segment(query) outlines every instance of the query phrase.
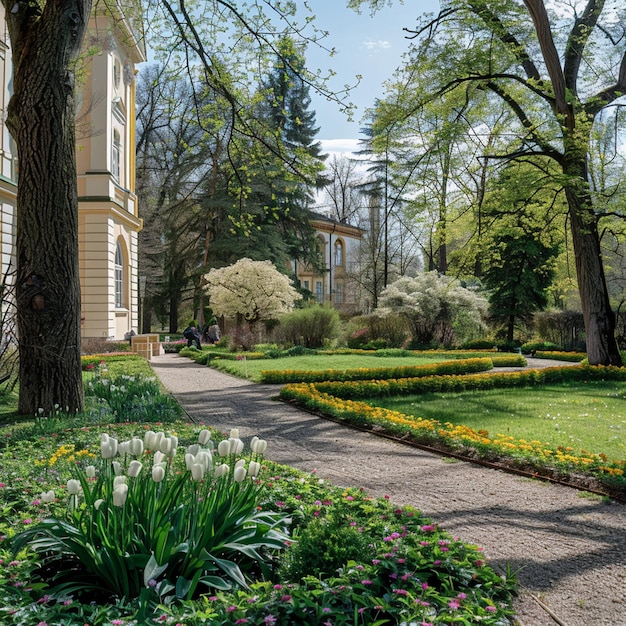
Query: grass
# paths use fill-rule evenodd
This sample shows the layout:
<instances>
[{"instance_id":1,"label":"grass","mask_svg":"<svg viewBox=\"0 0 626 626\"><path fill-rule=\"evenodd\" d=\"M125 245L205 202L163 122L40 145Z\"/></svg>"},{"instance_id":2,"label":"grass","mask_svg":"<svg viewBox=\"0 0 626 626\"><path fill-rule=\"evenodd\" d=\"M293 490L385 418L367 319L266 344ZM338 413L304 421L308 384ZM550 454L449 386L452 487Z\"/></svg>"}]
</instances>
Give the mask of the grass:
<instances>
[{"instance_id":1,"label":"grass","mask_svg":"<svg viewBox=\"0 0 626 626\"><path fill-rule=\"evenodd\" d=\"M341 370L360 368L373 368L420 365L451 360L441 353L432 356L398 357L379 357L359 354L335 355L306 355L272 359L230 360L212 360L211 365L222 371L257 382L261 379L262 370L274 371L291 370L321 371L330 369Z\"/></svg>"},{"instance_id":2,"label":"grass","mask_svg":"<svg viewBox=\"0 0 626 626\"><path fill-rule=\"evenodd\" d=\"M547 444L567 446L593 453L603 453L613 459L626 459L626 387L615 382L591 381L582 386L578 384L548 385L540 387L439 394L369 400L368 404L388 408L409 415L467 426L477 430L486 430L491 437L501 434L529 440L539 440Z\"/></svg>"}]
</instances>

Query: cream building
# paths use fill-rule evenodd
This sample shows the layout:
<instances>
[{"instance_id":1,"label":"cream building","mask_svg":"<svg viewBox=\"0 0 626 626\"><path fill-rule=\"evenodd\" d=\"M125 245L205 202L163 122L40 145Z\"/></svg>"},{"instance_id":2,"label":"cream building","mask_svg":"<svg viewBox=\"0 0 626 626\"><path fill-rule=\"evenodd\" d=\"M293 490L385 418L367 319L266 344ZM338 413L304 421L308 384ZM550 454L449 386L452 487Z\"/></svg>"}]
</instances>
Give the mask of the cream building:
<instances>
[{"instance_id":1,"label":"cream building","mask_svg":"<svg viewBox=\"0 0 626 626\"><path fill-rule=\"evenodd\" d=\"M86 74L77 81L76 105L77 109L77 159L79 210L79 250L82 321L82 338L99 338L122 339L127 332L138 329L137 239L143 223L138 216L135 188L135 65L146 60L140 29L122 14L104 14L94 8L85 42L85 49L98 51L89 58ZM1 271L3 277L14 267L15 205L18 166L15 146L4 124L8 102L11 94L12 72L10 41L5 26L0 37L0 77L3 87L0 99L2 111L0 142L0 213ZM0 23L4 25L4 9L0 4Z\"/></svg>"},{"instance_id":2,"label":"cream building","mask_svg":"<svg viewBox=\"0 0 626 626\"><path fill-rule=\"evenodd\" d=\"M300 264L295 267L295 273L301 287L310 291L319 303L327 303L341 312L354 315L359 309L358 289L354 277L358 271L359 260L363 231L356 227L329 218L323 215L311 212L311 224L316 232L320 252L324 260L325 270L324 275L316 274L310 266Z\"/></svg>"}]
</instances>

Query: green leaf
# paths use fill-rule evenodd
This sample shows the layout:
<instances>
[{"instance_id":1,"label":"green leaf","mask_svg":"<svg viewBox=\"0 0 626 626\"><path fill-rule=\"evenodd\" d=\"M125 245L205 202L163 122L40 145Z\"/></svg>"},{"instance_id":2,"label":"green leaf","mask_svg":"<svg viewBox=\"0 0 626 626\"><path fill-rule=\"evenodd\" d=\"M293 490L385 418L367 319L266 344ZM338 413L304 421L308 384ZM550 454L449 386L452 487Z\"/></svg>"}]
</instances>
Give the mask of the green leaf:
<instances>
[{"instance_id":1,"label":"green leaf","mask_svg":"<svg viewBox=\"0 0 626 626\"><path fill-rule=\"evenodd\" d=\"M159 565L152 553L144 570L143 581L144 579L144 586L148 587L150 580L157 580L162 573L165 572L168 567L168 563L162 564L164 565Z\"/></svg>"}]
</instances>

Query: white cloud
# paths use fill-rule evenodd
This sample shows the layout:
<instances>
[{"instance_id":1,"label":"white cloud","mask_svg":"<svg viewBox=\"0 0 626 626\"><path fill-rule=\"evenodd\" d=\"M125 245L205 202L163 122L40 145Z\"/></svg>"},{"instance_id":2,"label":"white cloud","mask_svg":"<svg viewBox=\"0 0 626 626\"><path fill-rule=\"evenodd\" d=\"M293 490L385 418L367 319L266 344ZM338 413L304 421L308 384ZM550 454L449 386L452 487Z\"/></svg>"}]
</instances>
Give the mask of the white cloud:
<instances>
[{"instance_id":1,"label":"white cloud","mask_svg":"<svg viewBox=\"0 0 626 626\"><path fill-rule=\"evenodd\" d=\"M362 43L368 50L378 51L376 50L388 49L392 47L392 45L389 41L385 40L381 40L375 41L369 40Z\"/></svg>"},{"instance_id":2,"label":"white cloud","mask_svg":"<svg viewBox=\"0 0 626 626\"><path fill-rule=\"evenodd\" d=\"M321 142L323 152L329 154L331 159L333 155L350 154L359 150L360 150L359 141L358 139L350 138L345 138L341 139L320 139L320 144Z\"/></svg>"}]
</instances>

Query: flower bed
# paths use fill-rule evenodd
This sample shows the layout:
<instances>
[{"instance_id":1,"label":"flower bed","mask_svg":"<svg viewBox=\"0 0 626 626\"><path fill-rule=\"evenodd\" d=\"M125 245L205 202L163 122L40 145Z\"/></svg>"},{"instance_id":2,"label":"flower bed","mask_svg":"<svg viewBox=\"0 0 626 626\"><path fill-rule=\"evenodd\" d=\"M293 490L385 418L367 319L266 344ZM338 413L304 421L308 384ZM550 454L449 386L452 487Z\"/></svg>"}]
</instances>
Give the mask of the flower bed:
<instances>
[{"instance_id":1,"label":"flower bed","mask_svg":"<svg viewBox=\"0 0 626 626\"><path fill-rule=\"evenodd\" d=\"M507 436L488 437L484 431L476 431L468 427L408 416L398 412L370 405L352 398L376 397L400 393L411 394L427 392L489 388L570 380L610 379L623 381L626 377L624 368L587 366L579 368L550 368L525 372L479 375L435 377L394 381L374 381L288 385L281 390L280 397L285 400L292 401L308 409L357 426L400 437L405 441L428 446L470 458L477 458L493 462L499 462L550 478L567 479L590 488L595 487L621 499L626 498L626 460L609 460L604 454L591 454L568 447L552 447L538 441L517 440Z\"/></svg>"},{"instance_id":2,"label":"flower bed","mask_svg":"<svg viewBox=\"0 0 626 626\"><path fill-rule=\"evenodd\" d=\"M0 621L4 624L61 624L143 625L149 623L197 625L255 624L312 625L479 623L493 626L511 624L511 581L492 571L479 548L457 541L409 507L397 508L387 500L370 498L362 490L331 487L314 476L261 460L264 444L252 439L248 456L241 460L243 444L234 430L228 437L179 422L162 433L148 425L110 424L101 436L99 427L84 427L59 432L57 437L38 437L3 450L0 468L0 496L5 504L0 526ZM175 451L189 444L184 455ZM228 463L230 472L217 470Z\"/></svg>"}]
</instances>

